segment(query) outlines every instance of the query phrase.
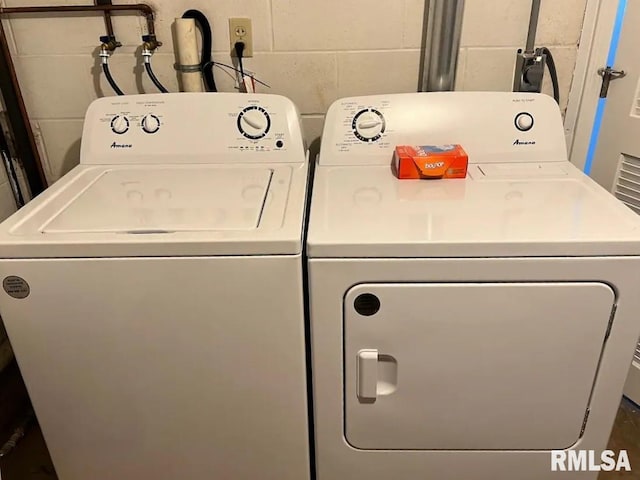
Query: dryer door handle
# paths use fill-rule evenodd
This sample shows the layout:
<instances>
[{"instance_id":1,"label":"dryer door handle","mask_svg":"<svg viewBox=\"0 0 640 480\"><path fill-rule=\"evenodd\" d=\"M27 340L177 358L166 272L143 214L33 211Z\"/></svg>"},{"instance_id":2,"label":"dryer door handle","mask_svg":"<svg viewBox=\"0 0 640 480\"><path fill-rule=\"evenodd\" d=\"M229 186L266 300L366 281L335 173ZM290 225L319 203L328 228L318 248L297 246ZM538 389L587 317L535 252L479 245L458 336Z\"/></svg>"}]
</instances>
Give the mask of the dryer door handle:
<instances>
[{"instance_id":1,"label":"dryer door handle","mask_svg":"<svg viewBox=\"0 0 640 480\"><path fill-rule=\"evenodd\" d=\"M357 369L356 373L357 379L357 396L362 400L376 401L377 395L378 373L378 350L371 349L360 350L357 355Z\"/></svg>"}]
</instances>

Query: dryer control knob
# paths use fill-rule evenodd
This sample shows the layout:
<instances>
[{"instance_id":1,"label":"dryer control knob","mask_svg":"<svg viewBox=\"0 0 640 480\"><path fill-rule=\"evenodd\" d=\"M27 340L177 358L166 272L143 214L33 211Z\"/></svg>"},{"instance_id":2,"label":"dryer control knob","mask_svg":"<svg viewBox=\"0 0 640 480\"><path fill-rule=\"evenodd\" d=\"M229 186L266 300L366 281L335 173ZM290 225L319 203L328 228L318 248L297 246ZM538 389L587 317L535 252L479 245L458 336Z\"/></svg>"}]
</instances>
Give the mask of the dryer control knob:
<instances>
[{"instance_id":1,"label":"dryer control knob","mask_svg":"<svg viewBox=\"0 0 640 480\"><path fill-rule=\"evenodd\" d=\"M386 125L385 118L381 112L373 108L368 108L357 112L352 121L352 132L358 139L364 142L374 142L381 138L385 131Z\"/></svg>"},{"instance_id":2,"label":"dryer control knob","mask_svg":"<svg viewBox=\"0 0 640 480\"><path fill-rule=\"evenodd\" d=\"M143 117L141 124L143 131L150 134L154 133L158 131L160 127L160 120L156 115L150 114Z\"/></svg>"},{"instance_id":3,"label":"dryer control knob","mask_svg":"<svg viewBox=\"0 0 640 480\"><path fill-rule=\"evenodd\" d=\"M517 114L514 122L517 129L521 131L526 131L530 130L533 126L534 120L531 114L524 112Z\"/></svg>"},{"instance_id":4,"label":"dryer control knob","mask_svg":"<svg viewBox=\"0 0 640 480\"><path fill-rule=\"evenodd\" d=\"M127 132L129 128L129 121L127 117L122 115L117 115L112 118L110 124L111 128L114 133L119 134L123 134Z\"/></svg>"}]
</instances>

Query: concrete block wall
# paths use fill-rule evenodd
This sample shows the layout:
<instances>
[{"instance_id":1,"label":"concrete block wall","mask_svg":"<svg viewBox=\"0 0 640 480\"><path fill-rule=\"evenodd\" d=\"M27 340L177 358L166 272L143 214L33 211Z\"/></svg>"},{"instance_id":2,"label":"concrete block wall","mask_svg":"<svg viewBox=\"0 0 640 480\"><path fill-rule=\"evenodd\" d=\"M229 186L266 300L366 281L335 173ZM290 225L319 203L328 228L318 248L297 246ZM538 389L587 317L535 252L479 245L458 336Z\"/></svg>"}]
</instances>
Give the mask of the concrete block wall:
<instances>
[{"instance_id":1,"label":"concrete block wall","mask_svg":"<svg viewBox=\"0 0 640 480\"><path fill-rule=\"evenodd\" d=\"M257 91L278 93L289 97L300 107L309 141L320 135L325 111L334 100L341 96L416 91L418 83L424 0L268 0L147 0L157 12L157 35L164 44L152 60L156 74L170 91L178 90L171 26L174 19L190 8L200 9L207 15L214 29L214 59L229 64L228 18L247 16L253 21L255 57L245 61L245 66L273 88L261 88ZM47 156L46 169L49 180L53 182L77 163L83 115L89 103L96 97L113 94L101 74L97 56L98 36L105 34L101 16L16 16L4 21L20 82L30 116L40 134ZM466 0L456 90L511 90L515 50L524 46L531 2L524 0ZM585 8L587 0L543 0L537 43L551 48L558 67L563 108L570 88ZM145 75L137 51L145 23L136 15L118 15L114 19L115 33L124 46L111 58L111 70L121 88L128 93L156 92ZM1 0L5 6L44 4L78 4L78 0ZM216 68L216 80L220 91L234 91L234 77ZM136 0L117 0L113 3L136 3Z\"/></svg>"}]
</instances>

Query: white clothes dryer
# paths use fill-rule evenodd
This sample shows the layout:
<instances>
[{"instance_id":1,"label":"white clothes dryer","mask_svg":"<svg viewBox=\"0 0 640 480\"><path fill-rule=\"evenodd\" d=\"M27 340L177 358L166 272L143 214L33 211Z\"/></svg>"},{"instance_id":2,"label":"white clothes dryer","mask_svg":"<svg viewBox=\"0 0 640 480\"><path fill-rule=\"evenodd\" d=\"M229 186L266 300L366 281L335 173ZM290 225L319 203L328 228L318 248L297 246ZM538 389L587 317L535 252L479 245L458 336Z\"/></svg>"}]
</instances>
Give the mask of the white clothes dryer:
<instances>
[{"instance_id":1,"label":"white clothes dryer","mask_svg":"<svg viewBox=\"0 0 640 480\"><path fill-rule=\"evenodd\" d=\"M567 161L561 115L552 98L539 94L449 92L388 95L347 98L335 102L328 111L314 180L307 245L312 346L317 480L417 480L491 480L596 479L596 472L552 472L550 451L586 449L601 452L606 447L640 329L640 218ZM462 144L471 161L466 179L428 180L397 180L390 166L395 145Z\"/></svg>"}]
</instances>

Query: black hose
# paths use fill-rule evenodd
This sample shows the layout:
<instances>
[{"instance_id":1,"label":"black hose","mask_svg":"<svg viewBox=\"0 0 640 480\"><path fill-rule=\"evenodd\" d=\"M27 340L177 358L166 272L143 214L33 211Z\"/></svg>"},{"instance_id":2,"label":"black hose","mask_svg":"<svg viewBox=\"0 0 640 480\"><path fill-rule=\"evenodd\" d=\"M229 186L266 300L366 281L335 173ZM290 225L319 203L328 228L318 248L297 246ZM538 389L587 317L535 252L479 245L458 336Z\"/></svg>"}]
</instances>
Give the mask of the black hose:
<instances>
[{"instance_id":1,"label":"black hose","mask_svg":"<svg viewBox=\"0 0 640 480\"><path fill-rule=\"evenodd\" d=\"M200 66L206 90L212 92L218 92L213 73L213 64L211 56L212 46L212 33L210 25L206 16L198 10L192 9L184 12L182 18L189 18L194 19L200 30L202 35L202 48Z\"/></svg>"},{"instance_id":2,"label":"black hose","mask_svg":"<svg viewBox=\"0 0 640 480\"><path fill-rule=\"evenodd\" d=\"M240 72L241 79L244 84L245 73L244 75L243 58L243 54L245 46L244 42L239 42L234 43L234 49L236 53L236 56L238 60L238 64Z\"/></svg>"},{"instance_id":3,"label":"black hose","mask_svg":"<svg viewBox=\"0 0 640 480\"><path fill-rule=\"evenodd\" d=\"M106 63L102 63L102 66L104 74L109 84L114 91L117 95L124 95L124 93L118 86L112 76L109 69L108 63L104 62Z\"/></svg>"},{"instance_id":4,"label":"black hose","mask_svg":"<svg viewBox=\"0 0 640 480\"><path fill-rule=\"evenodd\" d=\"M152 69L150 62L145 62L145 68L148 75L151 80L161 93L168 93L168 91L161 83L155 75Z\"/></svg>"},{"instance_id":5,"label":"black hose","mask_svg":"<svg viewBox=\"0 0 640 480\"><path fill-rule=\"evenodd\" d=\"M551 52L547 47L542 47L538 49L538 52L546 56L546 63L551 79L553 90L553 95L556 102L560 105L560 96L558 78L556 66Z\"/></svg>"},{"instance_id":6,"label":"black hose","mask_svg":"<svg viewBox=\"0 0 640 480\"><path fill-rule=\"evenodd\" d=\"M237 73L244 73L238 68L233 67L235 66L230 65L220 62L212 61L213 66L217 66L231 70ZM267 88L271 88L271 86L263 81L252 75L251 76L252 80L259 84L263 85Z\"/></svg>"}]
</instances>

